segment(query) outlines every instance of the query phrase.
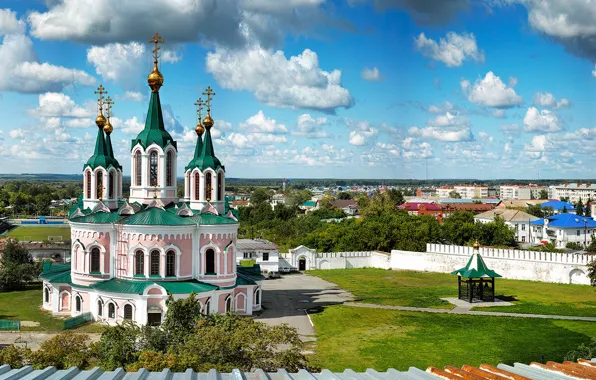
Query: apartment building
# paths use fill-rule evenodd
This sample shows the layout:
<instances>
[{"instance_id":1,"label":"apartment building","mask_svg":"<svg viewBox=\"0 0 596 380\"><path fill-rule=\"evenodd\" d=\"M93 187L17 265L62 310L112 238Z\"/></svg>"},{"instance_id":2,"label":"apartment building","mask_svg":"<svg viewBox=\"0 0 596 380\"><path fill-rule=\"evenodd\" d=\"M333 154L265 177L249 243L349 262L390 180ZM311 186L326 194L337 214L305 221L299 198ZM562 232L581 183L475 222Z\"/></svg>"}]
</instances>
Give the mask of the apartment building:
<instances>
[{"instance_id":1,"label":"apartment building","mask_svg":"<svg viewBox=\"0 0 596 380\"><path fill-rule=\"evenodd\" d=\"M458 185L451 187L441 187L437 189L437 195L441 198L448 198L451 196L449 194L453 191L457 192L461 198L471 199L472 198L488 198L488 186L466 185Z\"/></svg>"},{"instance_id":2,"label":"apartment building","mask_svg":"<svg viewBox=\"0 0 596 380\"><path fill-rule=\"evenodd\" d=\"M587 203L588 199L596 200L596 184L590 184L570 183L568 184L564 184L549 186L549 198L554 199L568 198L571 203L577 203L581 199L583 203Z\"/></svg>"},{"instance_id":3,"label":"apartment building","mask_svg":"<svg viewBox=\"0 0 596 380\"><path fill-rule=\"evenodd\" d=\"M536 199L540 199L540 194L542 190L547 190L547 187L539 186L504 185L500 187L500 199L505 200L515 200Z\"/></svg>"}]
</instances>

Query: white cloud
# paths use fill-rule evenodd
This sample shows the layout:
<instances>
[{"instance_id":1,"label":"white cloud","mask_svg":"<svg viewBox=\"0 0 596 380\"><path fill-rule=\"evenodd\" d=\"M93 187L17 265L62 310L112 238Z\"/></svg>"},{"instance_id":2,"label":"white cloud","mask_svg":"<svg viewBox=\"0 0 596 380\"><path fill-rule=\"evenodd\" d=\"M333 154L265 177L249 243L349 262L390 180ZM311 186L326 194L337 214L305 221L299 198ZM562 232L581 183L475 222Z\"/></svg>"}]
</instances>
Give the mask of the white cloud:
<instances>
[{"instance_id":1,"label":"white cloud","mask_svg":"<svg viewBox=\"0 0 596 380\"><path fill-rule=\"evenodd\" d=\"M39 105L37 108L29 110L28 113L33 116L40 117L62 117L85 118L92 116L93 112L90 110L79 106L67 95L63 93L48 92L39 95L38 101Z\"/></svg>"},{"instance_id":2,"label":"white cloud","mask_svg":"<svg viewBox=\"0 0 596 380\"><path fill-rule=\"evenodd\" d=\"M281 134L288 133L287 127L283 124L279 124L273 119L266 117L261 109L258 113L248 118L244 123L240 125L240 129L247 130L251 133L264 133Z\"/></svg>"},{"instance_id":3,"label":"white cloud","mask_svg":"<svg viewBox=\"0 0 596 380\"><path fill-rule=\"evenodd\" d=\"M123 94L125 95L118 96L118 100L119 99L127 101L132 101L139 102L143 101L144 97L144 96L141 92L131 91L127 91Z\"/></svg>"},{"instance_id":4,"label":"white cloud","mask_svg":"<svg viewBox=\"0 0 596 380\"><path fill-rule=\"evenodd\" d=\"M428 0L373 0L377 9L382 10L395 7L408 11L415 22L420 25L442 25L453 18L459 12L468 8L470 4L470 0L450 0L446 1ZM357 3L367 0L349 0L350 3Z\"/></svg>"},{"instance_id":5,"label":"white cloud","mask_svg":"<svg viewBox=\"0 0 596 380\"><path fill-rule=\"evenodd\" d=\"M562 122L557 118L557 116L550 111L546 110L539 111L536 107L530 107L527 111L523 121L524 125L524 131L529 132L536 132L549 133L558 132L564 129Z\"/></svg>"},{"instance_id":6,"label":"white cloud","mask_svg":"<svg viewBox=\"0 0 596 380\"><path fill-rule=\"evenodd\" d=\"M543 93L539 92L534 95L533 102L537 107L544 107L556 109L565 108L571 105L568 99L562 98L557 101L555 97L549 92Z\"/></svg>"},{"instance_id":7,"label":"white cloud","mask_svg":"<svg viewBox=\"0 0 596 380\"><path fill-rule=\"evenodd\" d=\"M504 118L505 116L505 110L503 109L495 109L494 111L493 109L492 115L497 118Z\"/></svg>"},{"instance_id":8,"label":"white cloud","mask_svg":"<svg viewBox=\"0 0 596 380\"><path fill-rule=\"evenodd\" d=\"M463 33L460 35L454 32L448 32L445 38L440 38L439 43L427 37L422 32L415 40L415 47L421 54L434 60L443 62L447 67L458 67L462 65L464 60L471 59L480 62L484 62L484 53L478 48L474 34Z\"/></svg>"},{"instance_id":9,"label":"white cloud","mask_svg":"<svg viewBox=\"0 0 596 380\"><path fill-rule=\"evenodd\" d=\"M371 81L380 81L382 78L380 72L377 67L373 67L372 69L366 68L361 72L361 77L366 80Z\"/></svg>"},{"instance_id":10,"label":"white cloud","mask_svg":"<svg viewBox=\"0 0 596 380\"><path fill-rule=\"evenodd\" d=\"M245 134L240 133L236 132L231 132L225 139L225 141L238 148L252 148L258 145L262 145L278 143L283 143L287 142L286 136L281 135L277 135L265 133Z\"/></svg>"},{"instance_id":11,"label":"white cloud","mask_svg":"<svg viewBox=\"0 0 596 380\"><path fill-rule=\"evenodd\" d=\"M26 131L25 131L22 129L14 129L9 131L9 136L13 139L17 140L22 139L26 136Z\"/></svg>"},{"instance_id":12,"label":"white cloud","mask_svg":"<svg viewBox=\"0 0 596 380\"><path fill-rule=\"evenodd\" d=\"M0 47L0 65L3 69L0 73L0 91L11 91L23 93L36 93L50 91L57 92L68 86L79 84L86 86L92 86L96 84L96 80L84 71L57 66L46 63L39 63L33 47L31 39L24 35L11 34L5 36Z\"/></svg>"},{"instance_id":13,"label":"white cloud","mask_svg":"<svg viewBox=\"0 0 596 380\"><path fill-rule=\"evenodd\" d=\"M371 142L370 140L378 134L378 129L371 126L371 124L367 121L363 121L357 122L350 120L345 120L346 126L351 129L348 142L352 145L359 146L367 145Z\"/></svg>"},{"instance_id":14,"label":"white cloud","mask_svg":"<svg viewBox=\"0 0 596 380\"><path fill-rule=\"evenodd\" d=\"M72 118L64 121L64 125L65 127L74 128L87 128L93 126L95 126L95 122L93 119L85 118L76 118L72 119Z\"/></svg>"},{"instance_id":15,"label":"white cloud","mask_svg":"<svg viewBox=\"0 0 596 380\"><path fill-rule=\"evenodd\" d=\"M544 159L545 157L544 155L547 150L551 150L554 146L553 143L549 137L545 135L537 135L528 143L524 144L524 153L529 157L533 159Z\"/></svg>"},{"instance_id":16,"label":"white cloud","mask_svg":"<svg viewBox=\"0 0 596 380\"><path fill-rule=\"evenodd\" d=\"M474 138L472 133L469 128L457 129L447 129L439 127L428 127L420 128L416 127L412 127L407 131L410 135L422 138L431 139L447 142L472 141Z\"/></svg>"},{"instance_id":17,"label":"white cloud","mask_svg":"<svg viewBox=\"0 0 596 380\"><path fill-rule=\"evenodd\" d=\"M406 137L402 142L402 156L409 159L412 158L426 158L433 157L433 151L431 145L427 142L422 142L418 144L412 137Z\"/></svg>"},{"instance_id":18,"label":"white cloud","mask_svg":"<svg viewBox=\"0 0 596 380\"><path fill-rule=\"evenodd\" d=\"M296 124L298 130L292 134L299 136L305 136L309 138L325 138L331 136L321 128L328 123L328 119L324 117L313 118L310 114L303 114L298 116Z\"/></svg>"},{"instance_id":19,"label":"white cloud","mask_svg":"<svg viewBox=\"0 0 596 380\"><path fill-rule=\"evenodd\" d=\"M145 54L145 46L136 42L132 42L128 44L115 43L102 46L92 46L87 51L87 59L95 68L96 73L106 80L111 80L117 82L124 82L129 86L134 83L139 84L141 61L147 61ZM146 72L150 70L149 62L146 65Z\"/></svg>"},{"instance_id":20,"label":"white cloud","mask_svg":"<svg viewBox=\"0 0 596 380\"><path fill-rule=\"evenodd\" d=\"M470 122L467 118L448 112L445 113L447 114L438 116L434 119L429 121L429 125L436 127L451 127L466 128L470 126Z\"/></svg>"},{"instance_id":21,"label":"white cloud","mask_svg":"<svg viewBox=\"0 0 596 380\"><path fill-rule=\"evenodd\" d=\"M111 123L114 128L114 132L120 131L125 134L131 136L135 136L139 134L144 128L144 123L142 123L135 117L125 120L115 117L111 117Z\"/></svg>"},{"instance_id":22,"label":"white cloud","mask_svg":"<svg viewBox=\"0 0 596 380\"><path fill-rule=\"evenodd\" d=\"M274 52L258 47L253 47L245 50L234 50L218 49L214 52L208 53L206 60L207 71L213 75L220 86L227 89L251 91L259 101L271 106L283 108L298 108L313 109L331 113L340 107L348 108L352 106L353 100L348 90L341 86L341 71L335 70L328 72L320 68L317 54L309 49L305 50L299 55L286 58L283 51Z\"/></svg>"},{"instance_id":23,"label":"white cloud","mask_svg":"<svg viewBox=\"0 0 596 380\"><path fill-rule=\"evenodd\" d=\"M25 34L26 24L24 20L17 19L16 12L12 11L9 9L0 9L0 36L4 35L13 34Z\"/></svg>"},{"instance_id":24,"label":"white cloud","mask_svg":"<svg viewBox=\"0 0 596 380\"><path fill-rule=\"evenodd\" d=\"M467 95L470 102L490 107L499 108L510 108L522 104L523 100L522 97L516 94L514 89L504 84L500 78L491 71L486 74L485 79L479 79L472 85L466 79L460 82L463 92Z\"/></svg>"}]
</instances>

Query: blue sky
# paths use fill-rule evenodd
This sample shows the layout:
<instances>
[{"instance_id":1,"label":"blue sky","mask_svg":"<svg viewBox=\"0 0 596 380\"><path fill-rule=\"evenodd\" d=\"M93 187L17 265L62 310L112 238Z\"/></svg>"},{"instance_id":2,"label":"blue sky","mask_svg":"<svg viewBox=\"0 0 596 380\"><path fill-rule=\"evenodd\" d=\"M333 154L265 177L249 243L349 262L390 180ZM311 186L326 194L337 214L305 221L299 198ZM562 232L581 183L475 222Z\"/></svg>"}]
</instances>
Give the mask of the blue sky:
<instances>
[{"instance_id":1,"label":"blue sky","mask_svg":"<svg viewBox=\"0 0 596 380\"><path fill-rule=\"evenodd\" d=\"M152 63L148 41L156 30L165 40L160 68L166 80L160 94L168 129L178 141L180 170L189 162L196 139L194 102L209 84L216 92L213 104L215 149L231 177L422 178L444 178L540 178L596 178L596 168L590 164L594 158L596 86L596 0L286 0L145 0L3 0L0 12L0 115L0 157L3 173L78 173L92 152L97 127L92 123L96 112L94 89L101 83L115 100L112 141L126 175L130 172L129 143L144 125L150 91L145 80Z\"/></svg>"}]
</instances>

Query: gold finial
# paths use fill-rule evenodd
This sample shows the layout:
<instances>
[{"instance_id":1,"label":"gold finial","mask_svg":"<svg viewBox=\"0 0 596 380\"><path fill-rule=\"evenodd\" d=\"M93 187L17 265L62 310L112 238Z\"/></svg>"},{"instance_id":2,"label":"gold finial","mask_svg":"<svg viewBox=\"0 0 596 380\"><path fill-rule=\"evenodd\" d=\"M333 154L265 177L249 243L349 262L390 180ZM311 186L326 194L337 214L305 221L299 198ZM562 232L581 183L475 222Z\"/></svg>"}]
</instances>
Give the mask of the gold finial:
<instances>
[{"instance_id":1,"label":"gold finial","mask_svg":"<svg viewBox=\"0 0 596 380\"><path fill-rule=\"evenodd\" d=\"M204 132L205 129L202 124L202 111L204 103L201 97L193 104L198 107L197 108L198 123L197 124L195 130L198 136L202 136Z\"/></svg>"},{"instance_id":2,"label":"gold finial","mask_svg":"<svg viewBox=\"0 0 596 380\"><path fill-rule=\"evenodd\" d=\"M104 94L107 94L107 90L100 84L98 88L94 93L99 95L98 98L98 115L96 119L96 124L99 128L103 128L106 122L106 120L104 116L103 116Z\"/></svg>"},{"instance_id":3,"label":"gold finial","mask_svg":"<svg viewBox=\"0 0 596 380\"><path fill-rule=\"evenodd\" d=\"M104 127L104 132L109 135L111 134L113 130L113 126L112 126L110 121L112 113L112 106L115 102L108 96L104 103L106 106L106 111L107 121Z\"/></svg>"},{"instance_id":4,"label":"gold finial","mask_svg":"<svg viewBox=\"0 0 596 380\"><path fill-rule=\"evenodd\" d=\"M479 250L480 246L479 242L477 241L479 240L476 240L473 245L473 249L475 250Z\"/></svg>"},{"instance_id":5,"label":"gold finial","mask_svg":"<svg viewBox=\"0 0 596 380\"><path fill-rule=\"evenodd\" d=\"M208 87L202 94L207 96L205 103L207 107L207 114L204 120L203 119L203 124L205 128L209 129L213 126L214 122L210 115L211 103L213 99L212 96L217 95L213 91L209 85Z\"/></svg>"},{"instance_id":6,"label":"gold finial","mask_svg":"<svg viewBox=\"0 0 596 380\"><path fill-rule=\"evenodd\" d=\"M164 79L162 74L158 71L158 58L160 57L159 52L161 48L159 45L165 43L161 36L156 32L155 34L149 42L155 44L155 48L152 50L154 61L154 66L152 71L148 77L148 83L153 92L158 92L160 88L163 84Z\"/></svg>"}]
</instances>

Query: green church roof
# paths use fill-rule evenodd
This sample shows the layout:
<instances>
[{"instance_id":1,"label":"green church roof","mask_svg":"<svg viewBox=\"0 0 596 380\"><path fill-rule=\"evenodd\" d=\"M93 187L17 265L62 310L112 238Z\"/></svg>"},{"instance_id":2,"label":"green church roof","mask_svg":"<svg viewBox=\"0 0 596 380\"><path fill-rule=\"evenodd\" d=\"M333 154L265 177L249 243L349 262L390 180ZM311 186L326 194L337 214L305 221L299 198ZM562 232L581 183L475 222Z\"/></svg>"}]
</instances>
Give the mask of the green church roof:
<instances>
[{"instance_id":1,"label":"green church roof","mask_svg":"<svg viewBox=\"0 0 596 380\"><path fill-rule=\"evenodd\" d=\"M114 155L113 152L112 144L110 134L106 134L106 147L109 158L110 157L113 159L117 168L122 169L122 167L117 160Z\"/></svg>"},{"instance_id":2,"label":"green church roof","mask_svg":"<svg viewBox=\"0 0 596 380\"><path fill-rule=\"evenodd\" d=\"M84 168L91 167L92 171L98 167L103 167L105 170L111 167L120 168L120 164L113 158L113 153L111 157L107 147L107 146L103 130L103 128L98 128L98 132L96 140L95 149L94 154L92 155L84 166Z\"/></svg>"},{"instance_id":3,"label":"green church roof","mask_svg":"<svg viewBox=\"0 0 596 380\"><path fill-rule=\"evenodd\" d=\"M132 140L131 149L139 143L145 149L152 144L155 143L163 149L170 144L177 149L177 144L169 133L165 130L160 100L158 92L152 92L148 112L144 129L140 132L136 138Z\"/></svg>"},{"instance_id":4,"label":"green church roof","mask_svg":"<svg viewBox=\"0 0 596 380\"><path fill-rule=\"evenodd\" d=\"M455 274L462 277L471 278L475 278L488 277L493 278L502 276L493 271L488 268L479 253L474 253L470 258L466 266L465 267L452 272L451 274Z\"/></svg>"},{"instance_id":5,"label":"green church roof","mask_svg":"<svg viewBox=\"0 0 596 380\"><path fill-rule=\"evenodd\" d=\"M219 159L215 155L210 131L211 127L206 128L204 138L202 142L200 136L197 142L197 146L195 150L195 155L186 167L185 170L190 170L197 168L203 171L208 168L210 168L216 171L222 168L225 172L225 166L222 165ZM198 154L199 149L201 149L200 155Z\"/></svg>"}]
</instances>

